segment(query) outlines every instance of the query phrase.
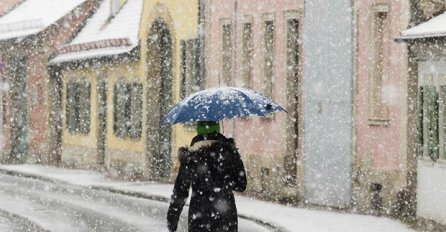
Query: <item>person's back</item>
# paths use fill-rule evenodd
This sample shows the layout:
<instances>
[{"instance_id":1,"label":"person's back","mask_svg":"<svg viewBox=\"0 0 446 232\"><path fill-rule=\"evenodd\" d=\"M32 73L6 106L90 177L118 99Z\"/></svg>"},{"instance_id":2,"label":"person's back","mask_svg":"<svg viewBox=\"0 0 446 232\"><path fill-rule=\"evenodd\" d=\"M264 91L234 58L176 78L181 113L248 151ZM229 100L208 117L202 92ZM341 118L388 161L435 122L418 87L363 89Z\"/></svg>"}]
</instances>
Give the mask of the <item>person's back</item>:
<instances>
[{"instance_id":1,"label":"person's back","mask_svg":"<svg viewBox=\"0 0 446 232\"><path fill-rule=\"evenodd\" d=\"M189 212L189 231L199 232L200 231L237 231L238 226L237 217L237 212L234 197L232 191L244 191L246 187L246 177L244 167L239 154L232 139L228 139L219 133L210 133L212 134L198 135L193 139L190 148L180 148L180 168L173 192L172 198L167 217L170 231L175 231L177 226L179 216L186 200L188 196L189 188L192 187L192 193Z\"/></svg>"}]
</instances>

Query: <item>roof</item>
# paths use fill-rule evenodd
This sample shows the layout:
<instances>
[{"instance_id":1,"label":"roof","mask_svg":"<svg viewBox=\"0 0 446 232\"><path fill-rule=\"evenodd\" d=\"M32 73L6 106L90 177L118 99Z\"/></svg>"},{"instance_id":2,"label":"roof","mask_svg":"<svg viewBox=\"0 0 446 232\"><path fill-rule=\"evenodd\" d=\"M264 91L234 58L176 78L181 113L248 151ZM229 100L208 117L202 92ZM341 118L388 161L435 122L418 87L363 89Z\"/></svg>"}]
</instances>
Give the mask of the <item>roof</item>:
<instances>
[{"instance_id":1,"label":"roof","mask_svg":"<svg viewBox=\"0 0 446 232\"><path fill-rule=\"evenodd\" d=\"M26 0L6 14L0 17L0 40L6 40L8 39L24 37L38 33L44 30L48 27L53 24L66 15L79 5L87 0Z\"/></svg>"},{"instance_id":2,"label":"roof","mask_svg":"<svg viewBox=\"0 0 446 232\"><path fill-rule=\"evenodd\" d=\"M131 50L139 45L139 37L138 39L143 4L143 0L128 0L117 13L114 17L110 17L111 0L104 0L99 7L96 13L88 20L86 24L75 38L70 43L63 46L58 49L58 55L49 63L59 63L106 56L117 55L130 52Z\"/></svg>"},{"instance_id":3,"label":"roof","mask_svg":"<svg viewBox=\"0 0 446 232\"><path fill-rule=\"evenodd\" d=\"M427 38L440 37L446 37L446 12L429 20L416 26L406 30L402 32L400 37L398 39L406 40L415 39Z\"/></svg>"}]
</instances>

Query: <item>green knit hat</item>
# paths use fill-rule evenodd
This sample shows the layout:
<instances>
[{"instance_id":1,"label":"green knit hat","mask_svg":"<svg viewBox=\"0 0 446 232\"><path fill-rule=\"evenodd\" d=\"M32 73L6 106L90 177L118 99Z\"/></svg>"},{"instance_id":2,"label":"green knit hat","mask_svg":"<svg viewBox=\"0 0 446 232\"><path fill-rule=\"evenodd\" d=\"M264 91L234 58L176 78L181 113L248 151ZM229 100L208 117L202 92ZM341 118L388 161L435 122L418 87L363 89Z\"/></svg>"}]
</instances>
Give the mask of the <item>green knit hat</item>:
<instances>
[{"instance_id":1,"label":"green knit hat","mask_svg":"<svg viewBox=\"0 0 446 232\"><path fill-rule=\"evenodd\" d=\"M198 121L197 124L197 134L199 135L215 133L219 133L220 131L220 127L218 122L210 121Z\"/></svg>"}]
</instances>

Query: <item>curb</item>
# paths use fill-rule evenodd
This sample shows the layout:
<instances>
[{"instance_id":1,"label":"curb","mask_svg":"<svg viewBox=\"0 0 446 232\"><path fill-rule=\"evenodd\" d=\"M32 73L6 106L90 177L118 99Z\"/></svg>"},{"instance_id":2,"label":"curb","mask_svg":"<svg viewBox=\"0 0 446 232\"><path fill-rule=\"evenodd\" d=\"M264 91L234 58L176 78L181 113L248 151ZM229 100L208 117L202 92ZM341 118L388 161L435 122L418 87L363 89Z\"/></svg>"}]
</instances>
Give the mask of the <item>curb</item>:
<instances>
[{"instance_id":1,"label":"curb","mask_svg":"<svg viewBox=\"0 0 446 232\"><path fill-rule=\"evenodd\" d=\"M107 186L89 185L91 186L73 184L62 180L57 180L52 178L44 177L44 176L17 171L0 168L0 174L4 174L12 176L34 179L56 184L64 184L88 188L95 190L105 191L107 192L129 196L139 198L169 203L170 198L158 195L148 194L141 192L131 191L122 189L118 189L111 187ZM272 223L267 222L261 219L239 213L238 216L239 218L243 219L259 224L264 227L267 228L273 232L289 232L289 231L276 225ZM185 205L188 206L188 204Z\"/></svg>"},{"instance_id":2,"label":"curb","mask_svg":"<svg viewBox=\"0 0 446 232\"><path fill-rule=\"evenodd\" d=\"M164 202L169 203L170 199L163 196L146 194L146 193L130 191L128 190L116 189L112 187L102 186L89 186L89 188L97 190L107 191L108 192L113 193L130 196L133 197ZM262 226L267 228L273 232L288 232L288 231L278 226L258 218L253 217L238 213L238 218L244 219L261 225ZM185 206L188 206L187 202Z\"/></svg>"}]
</instances>

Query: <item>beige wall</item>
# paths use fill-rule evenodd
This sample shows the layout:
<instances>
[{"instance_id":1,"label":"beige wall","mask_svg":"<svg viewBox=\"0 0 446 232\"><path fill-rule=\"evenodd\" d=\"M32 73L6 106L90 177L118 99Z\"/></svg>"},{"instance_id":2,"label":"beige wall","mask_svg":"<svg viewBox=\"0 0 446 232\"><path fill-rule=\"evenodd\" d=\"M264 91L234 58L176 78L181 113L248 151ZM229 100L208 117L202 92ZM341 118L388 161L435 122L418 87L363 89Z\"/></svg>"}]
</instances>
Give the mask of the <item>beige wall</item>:
<instances>
[{"instance_id":1,"label":"beige wall","mask_svg":"<svg viewBox=\"0 0 446 232\"><path fill-rule=\"evenodd\" d=\"M180 4L174 0L157 1L153 0L146 0L144 4L139 32L140 46L140 56L139 60L127 62L113 62L103 63L98 67L78 67L65 70L63 76L64 83L63 98L63 112L66 112L66 83L70 80L84 78L91 82L91 113L90 132L86 135L79 134L73 135L67 131L65 119L63 123L63 161L69 161L77 160L79 167L97 167L90 162L96 161L97 151L97 93L96 89L98 80L105 80L107 84L107 114L105 168L117 176L130 177L141 177L150 178L148 146L147 132L152 133L155 129L148 126L148 102L157 101L157 93L153 92L149 86L155 86L159 82L151 76L148 64L148 43L151 27L156 20L160 18L167 24L172 39L173 53L173 103L179 102L179 87L180 41L184 39L197 38L198 0L185 0ZM118 80L135 82L139 80L143 85L142 136L138 139L124 139L116 136L113 132L113 87ZM188 145L195 131L179 125L174 127L172 143L173 171L177 168L176 155L176 149L180 146ZM72 149L77 147L84 147L81 149ZM148 100L147 97L154 97Z\"/></svg>"}]
</instances>

